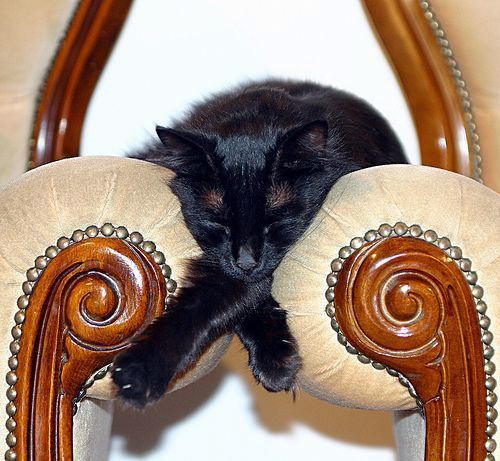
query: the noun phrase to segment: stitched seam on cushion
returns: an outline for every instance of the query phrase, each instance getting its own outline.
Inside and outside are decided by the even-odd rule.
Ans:
[[[464,194],[463,193],[463,184],[457,177],[456,179],[456,183],[457,183],[459,187],[458,186],[460,196],[459,198],[460,208],[460,212],[456,230],[456,232],[455,236],[459,236],[461,234],[459,234],[461,226],[463,219],[463,210],[464,206],[463,199]]]
[[[55,188],[54,178],[50,178],[50,185],[53,199],[53,203],[54,205],[56,218],[59,228],[59,234],[63,234],[62,224],[60,219],[59,212],[59,207],[57,195]]]
[[[292,260],[302,267],[303,268],[309,271],[318,275],[322,275],[322,272],[318,270],[316,270],[310,267],[303,263],[300,259],[293,256],[289,254],[288,256],[287,254],[287,258]]]
[[[4,256],[2,253],[2,250],[0,246],[0,258],[14,271],[20,274],[24,274],[22,273],[26,272],[19,267],[18,267]]]
[[[383,181],[380,185],[382,189],[390,198],[392,202],[392,203],[397,210],[399,214],[399,219],[403,219],[403,215],[402,211],[396,202],[392,193],[386,186]]]
[[[156,223],[152,225],[152,230],[155,231],[163,226],[170,220],[175,220],[177,216],[181,215],[183,213],[182,212],[179,206],[179,209],[173,215],[171,214],[164,214]]]
[[[111,198],[116,189],[116,184],[117,174],[116,172],[112,172],[111,177],[109,181],[105,181],[108,183],[105,200],[99,217],[96,222],[101,223],[109,204],[111,200]]]

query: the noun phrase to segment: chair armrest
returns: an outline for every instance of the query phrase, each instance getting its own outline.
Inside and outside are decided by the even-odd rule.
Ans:
[[[167,170],[141,161],[118,158],[78,158],[58,162],[33,170],[0,191],[0,294],[3,302],[0,314],[4,327],[0,334],[3,357],[2,370],[8,366],[6,394],[8,459],[26,459],[36,445],[36,459],[51,459],[56,452],[61,459],[72,459],[72,437],[73,415],[95,377],[102,378],[106,366],[157,316],[169,305],[167,294],[175,291],[177,281],[181,286],[187,258],[196,257],[201,252],[185,226],[178,201],[166,185],[172,174]],[[178,388],[194,380],[215,366],[228,345],[230,338],[224,337],[207,350],[195,367],[173,385]],[[113,389],[109,384],[100,388],[100,398],[113,398]]]
[[[495,431],[491,423],[496,417],[493,375],[495,371],[491,356],[500,336],[498,306],[500,295],[498,276],[499,244],[495,238],[500,227],[500,198],[496,193],[472,180],[450,172],[422,166],[392,165],[359,171],[341,179],[332,190],[319,213],[299,243],[289,252],[276,273],[273,289],[275,297],[288,312],[290,326],[297,339],[304,364],[299,379],[302,388],[318,397],[344,406],[396,410],[424,407],[427,416],[428,454],[440,452],[441,444],[446,442],[447,459],[458,459],[471,448],[475,456],[486,456],[485,445],[491,450],[496,443],[488,435]],[[485,317],[486,305],[490,306]]]

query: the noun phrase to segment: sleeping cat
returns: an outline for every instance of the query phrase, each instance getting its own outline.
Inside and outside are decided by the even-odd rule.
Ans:
[[[186,224],[203,251],[202,258],[191,261],[188,280],[179,292],[175,305],[148,328],[142,339],[116,358],[113,373],[121,398],[132,405],[142,406],[161,397],[172,379],[187,369],[214,340],[224,334],[235,332],[248,350],[250,366],[257,381],[270,391],[292,390],[301,361],[295,340],[288,327],[286,313],[271,296],[272,275],[287,251],[302,235],[319,209],[332,185],[343,175],[370,166],[406,162],[400,143],[386,121],[365,102],[347,93],[313,83],[278,80],[268,80],[246,85],[214,97],[194,107],[189,114],[171,128],[156,127],[159,141],[142,149],[132,156],[170,168],[177,174],[169,186],[179,198]]]

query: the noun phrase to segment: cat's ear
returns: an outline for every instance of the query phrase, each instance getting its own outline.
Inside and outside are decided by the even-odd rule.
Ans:
[[[328,134],[328,125],[326,121],[322,120],[317,120],[295,128],[287,132],[280,140],[280,163],[284,168],[300,170],[313,168],[319,165],[326,145]]]
[[[157,126],[156,132],[164,147],[162,158],[162,165],[173,170],[178,174],[197,176],[215,170],[215,166],[213,153],[215,145],[212,141],[199,134],[187,131]]]

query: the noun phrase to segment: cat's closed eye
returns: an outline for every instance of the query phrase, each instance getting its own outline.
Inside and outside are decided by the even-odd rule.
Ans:
[[[286,161],[283,163],[283,167],[290,169],[296,169],[300,167],[301,165],[301,161],[299,160],[289,160],[291,161]]]
[[[298,158],[286,160],[281,164],[283,168],[290,171],[290,173],[294,173],[294,172],[302,174],[308,172],[318,171],[323,169],[323,166],[321,162],[319,157],[315,158],[308,158],[310,159],[302,158]]]
[[[276,222],[266,225],[263,230],[263,235],[266,236],[271,235],[280,229],[281,226],[279,222]]]
[[[223,233],[227,236],[230,236],[230,231],[229,227],[219,223],[215,222],[207,222],[206,224],[208,228],[209,228],[214,231],[218,232]]]

